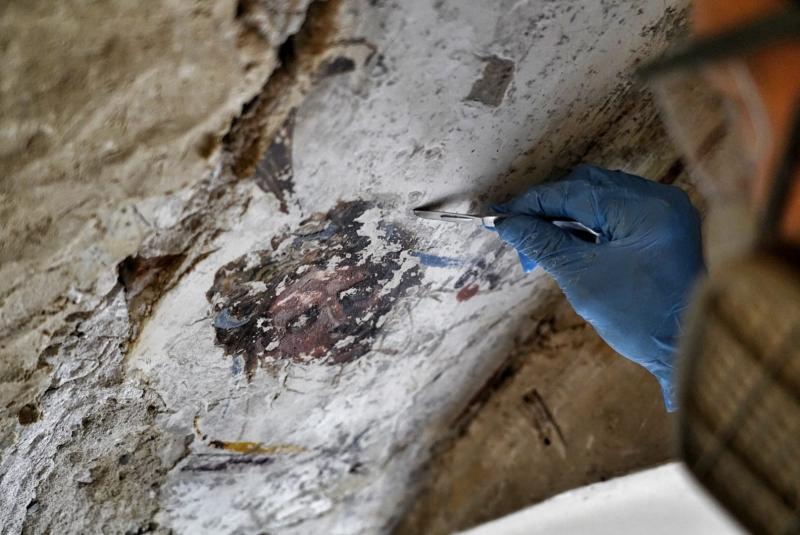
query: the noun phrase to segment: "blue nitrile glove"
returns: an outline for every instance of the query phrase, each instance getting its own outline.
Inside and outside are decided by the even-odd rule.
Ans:
[[[686,194],[679,188],[657,183],[622,172],[585,165],[578,168],[562,180],[533,187],[517,198],[494,207],[497,212],[511,215],[495,223],[499,236],[518,250],[522,263],[538,262],[558,283],[577,313],[590,323],[604,340],[619,353],[649,370],[660,382],[667,410],[674,410],[673,366],[681,319],[694,283],[704,271],[699,215]],[[590,243],[548,222],[545,218],[565,218],[575,220],[601,233],[600,244]]]

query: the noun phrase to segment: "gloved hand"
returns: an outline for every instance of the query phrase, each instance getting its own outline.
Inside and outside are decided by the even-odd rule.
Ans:
[[[495,224],[501,238],[517,249],[524,268],[536,261],[557,281],[576,312],[589,322],[606,342],[619,353],[649,370],[659,380],[668,410],[675,410],[674,395],[673,366],[682,317],[692,288],[698,276],[704,272],[699,215],[686,194],[679,188],[653,182],[630,174],[583,165],[560,181],[535,186],[517,198],[494,207],[497,212],[510,215]],[[575,220],[601,233],[600,244],[590,243],[548,222],[545,218],[566,218]]]

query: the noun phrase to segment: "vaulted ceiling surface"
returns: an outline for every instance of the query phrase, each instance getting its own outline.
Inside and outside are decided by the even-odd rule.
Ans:
[[[676,159],[665,143],[649,99],[629,82],[635,64],[662,49],[681,18],[680,3],[535,1],[457,2],[327,0],[313,4],[298,35],[280,49],[281,64],[221,140],[213,171],[188,187],[150,202],[146,210],[164,222],[119,269],[119,283],[90,310],[76,332],[50,356],[54,387],[39,399],[40,421],[19,428],[3,462],[8,473],[21,474],[31,461],[46,468],[19,486],[28,506],[7,516],[10,525],[42,526],[60,509],[79,501],[85,518],[179,530],[369,533],[390,530],[413,503],[433,447],[452,437],[454,423],[464,424],[464,410],[519,346],[559,305],[558,291],[541,270],[523,275],[513,253],[483,228],[446,226],[414,219],[411,208],[439,201],[454,209],[473,210],[586,159],[671,181]],[[577,349],[566,344],[542,370],[561,381],[558,371],[575,369],[573,388],[639,377],[643,386],[623,390],[648,410],[625,418],[608,444],[629,444],[622,435],[649,417],[647,444],[665,444],[667,423],[653,384],[635,368],[592,364],[594,350],[602,363],[613,357],[595,340],[581,336]],[[521,388],[539,413],[548,412],[546,395],[559,398],[560,427],[581,434],[581,410],[568,406],[569,391],[553,392],[551,384]],[[133,492],[120,476],[148,467],[151,509],[131,512],[114,504]],[[610,474],[666,458],[666,446],[655,454],[614,458],[610,469],[586,467]],[[632,402],[620,394],[597,402],[611,405]],[[567,485],[580,483],[583,474],[571,475]]]

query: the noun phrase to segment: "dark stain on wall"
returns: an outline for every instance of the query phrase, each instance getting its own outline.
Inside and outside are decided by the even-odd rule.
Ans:
[[[490,56],[482,59],[484,59],[485,65],[482,77],[475,81],[470,92],[464,100],[479,102],[488,106],[495,107],[499,106],[502,102],[509,84],[513,78],[514,64],[511,60],[501,58],[497,56]]]
[[[345,56],[339,56],[324,62],[320,67],[318,74],[318,77],[322,78],[351,72],[356,69],[356,64],[354,60]]]
[[[225,473],[242,471],[248,468],[272,464],[276,458],[269,456],[260,456],[254,457],[250,456],[220,455],[209,455],[198,454],[190,456],[188,462],[180,468],[180,472],[225,472]]]
[[[258,161],[262,158],[278,131],[299,102],[304,98],[313,85],[306,82],[309,78],[313,80],[321,62],[330,57],[332,47],[337,46],[339,29],[338,20],[341,0],[314,0],[309,5],[303,22],[299,30],[279,46],[278,54],[281,64],[270,76],[261,92],[243,105],[241,114],[232,121],[229,131],[222,138],[222,150],[232,156],[229,166],[230,171],[238,178],[252,177]],[[244,25],[243,36],[262,33],[263,21],[271,21],[268,2],[244,0],[237,9],[237,18]],[[266,33],[273,31],[267,27]]]
[[[401,271],[403,253],[414,244],[408,231],[389,223],[379,223],[382,243],[372,245],[370,237],[359,234],[363,223],[356,221],[372,205],[364,201],[341,202],[328,212],[315,214],[307,219],[293,232],[272,241],[273,249],[251,252],[220,268],[206,297],[213,305],[216,340],[228,355],[242,357],[247,378],[251,379],[258,365],[270,360],[317,361],[328,364],[346,363],[361,357],[370,349],[384,317],[408,288],[420,282],[420,272],[417,266]]]
[[[256,165],[253,177],[254,181],[263,191],[273,194],[278,200],[280,204],[280,210],[284,213],[288,213],[287,197],[294,193],[293,174],[292,145],[295,114],[294,109],[288,116],[286,120],[278,131],[272,142]]]
[[[532,389],[526,393],[522,398],[523,413],[528,418],[544,446],[554,445],[561,456],[565,458],[567,454],[567,443],[563,433],[558,423],[554,417],[548,405],[536,389]]]
[[[480,289],[494,290],[497,286],[500,280],[500,275],[494,272],[484,259],[479,259],[472,263],[468,268],[454,283],[454,289],[458,291],[455,298],[460,302],[466,301],[477,295]]]
[[[22,425],[29,425],[36,422],[40,420],[41,416],[41,411],[36,405],[32,404],[27,404],[20,408],[17,414],[19,423]]]
[[[140,327],[151,314],[154,306],[171,285],[174,277],[180,270],[187,256],[182,253],[151,256],[136,255],[127,257],[117,265],[118,280],[124,290],[132,326],[131,338],[134,339]]]

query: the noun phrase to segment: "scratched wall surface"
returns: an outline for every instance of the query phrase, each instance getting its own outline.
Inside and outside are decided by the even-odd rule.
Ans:
[[[548,366],[526,363],[523,379],[572,377],[561,390],[513,382],[534,417],[534,440],[550,439],[573,471],[563,479],[552,473],[530,490],[511,469],[504,472],[517,488],[506,503],[471,514],[436,515],[437,503],[453,486],[467,489],[479,471],[459,476],[482,450],[453,434],[466,429],[489,442],[500,432],[484,423],[506,405],[493,399],[497,375],[564,302],[541,269],[524,276],[513,253],[491,232],[478,227],[452,227],[414,219],[411,208],[437,202],[455,210],[475,210],[587,160],[671,183],[685,178],[662,132],[647,94],[630,82],[635,65],[661,51],[682,21],[684,2],[520,0],[494,2],[329,0],[306,3],[239,2],[235,14],[244,26],[266,32],[279,63],[260,91],[247,94],[240,112],[209,157],[210,168],[185,184],[130,204],[152,224],[122,261],[103,270],[104,282],[81,294],[83,307],[29,355],[39,385],[2,441],[0,517],[7,532],[83,531],[100,527],[111,532],[318,533],[449,532],[604,474],[619,473],[668,458],[668,424],[653,380],[632,365],[609,366],[614,356],[573,324],[556,323],[563,343],[547,353]],[[589,455],[574,444],[588,444],[585,404],[569,404],[571,388],[602,407],[639,406],[647,410],[627,412],[622,425],[601,425],[603,448]],[[536,469],[547,459],[543,451],[517,449],[515,466]],[[296,22],[273,34],[276,6]],[[612,409],[595,411],[593,418],[611,418]],[[502,457],[502,448],[486,448],[485,455]],[[625,389],[602,388],[626,380]]]

